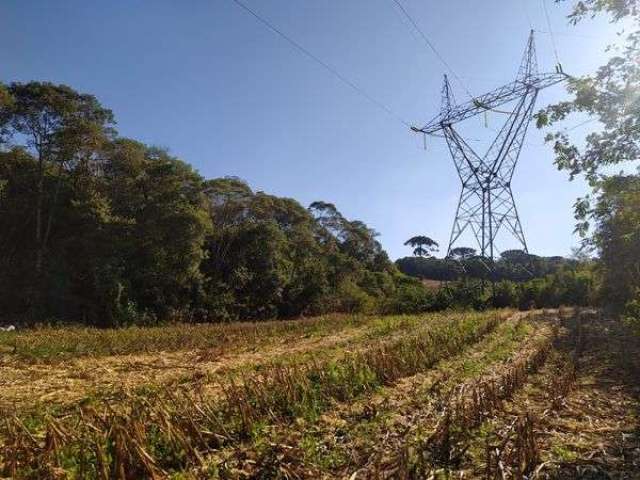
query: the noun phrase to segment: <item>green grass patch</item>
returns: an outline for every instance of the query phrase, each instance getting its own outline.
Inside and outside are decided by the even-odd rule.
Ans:
[[[200,349],[219,349],[221,353],[231,348],[235,349],[252,347],[258,348],[271,341],[281,340],[286,336],[310,336],[326,334],[364,325],[372,319],[363,315],[328,315],[308,319],[287,321],[243,322],[224,324],[174,324],[150,327],[131,327],[119,329],[104,329],[73,327],[46,327],[14,332],[0,332],[0,353],[10,354],[27,361],[53,361],[85,356],[98,356]]]

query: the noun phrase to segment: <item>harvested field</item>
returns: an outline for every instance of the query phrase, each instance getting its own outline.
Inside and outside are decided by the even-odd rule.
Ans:
[[[199,338],[188,340],[184,349],[178,347],[188,327],[166,327],[174,340],[163,339],[159,331],[148,329],[149,337],[133,342],[120,353],[111,351],[112,335],[131,335],[127,332],[105,332],[103,342],[79,331],[80,347],[73,352],[71,339],[57,331],[44,350],[43,331],[2,336],[0,407],[5,418],[0,428],[0,474],[8,478],[94,478],[98,479],[177,478],[263,479],[274,478],[407,478],[637,478],[640,471],[639,389],[640,345],[623,327],[596,312],[553,311],[519,313],[504,311],[387,317],[333,316],[280,324],[192,327]]]

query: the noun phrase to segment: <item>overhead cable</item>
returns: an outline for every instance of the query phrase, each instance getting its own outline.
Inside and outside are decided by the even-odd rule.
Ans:
[[[399,0],[392,0],[399,8],[403,14],[422,38],[427,46],[436,56],[439,60],[452,75],[469,96],[473,99],[474,97],[462,80],[456,73],[450,65],[440,53],[424,32],[400,2]]]
[[[547,5],[546,0],[541,0],[549,32],[553,48],[556,62],[559,66],[561,64],[558,51],[555,35],[552,28],[550,17]]]
[[[321,59],[299,43],[279,29],[274,24],[267,20],[240,0],[231,0],[236,4],[251,15],[270,30],[276,34],[304,55],[320,65],[343,83],[373,104],[400,122],[407,127],[411,127],[411,125],[387,106],[373,97],[349,79],[342,74],[334,67]]]

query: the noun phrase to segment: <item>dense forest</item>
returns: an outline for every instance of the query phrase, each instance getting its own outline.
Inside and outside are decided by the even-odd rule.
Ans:
[[[420,285],[398,273],[375,238],[376,233],[362,222],[345,219],[331,203],[315,202],[307,210],[294,200],[252,191],[246,183],[236,178],[204,179],[187,164],[162,150],[116,136],[113,114],[90,95],[81,94],[65,86],[34,82],[2,86],[0,174],[2,189],[0,200],[1,310],[8,318],[41,321],[69,320],[104,326],[155,322],[160,319],[177,318],[199,321],[287,317],[331,311],[360,311],[380,308],[404,285]]]
[[[544,269],[526,278],[501,276],[502,283],[490,293],[477,281],[459,275],[439,278],[457,281],[435,292],[414,277],[426,276],[404,259],[394,266],[376,239],[377,233],[361,221],[346,219],[332,203],[318,201],[305,208],[294,200],[254,191],[239,178],[204,179],[186,163],[166,151],[117,136],[113,114],[93,96],[79,93],[64,85],[34,82],[3,85],[0,89],[0,283],[0,308],[6,321],[24,323],[77,322],[101,326],[155,323],[162,320],[208,321],[283,318],[331,312],[415,312],[459,306],[485,307],[495,303],[518,306],[588,302],[589,286],[584,281],[577,298],[565,291],[546,296],[555,283],[542,277],[558,274],[557,269]],[[530,280],[535,276],[544,283],[530,287],[507,284],[508,280]]]
[[[113,113],[90,94],[82,94],[67,86],[41,82],[0,84],[0,290],[0,323],[29,324],[71,322],[102,326],[149,324],[170,320],[202,322],[295,317],[330,312],[411,313],[457,307],[513,306],[523,308],[576,304],[605,304],[640,328],[640,175],[628,170],[612,175],[610,167],[637,161],[639,150],[640,86],[640,34],[634,29],[594,75],[567,80],[570,98],[536,113],[537,127],[552,129],[574,114],[587,115],[599,125],[578,145],[563,128],[546,136],[554,151],[556,167],[573,177],[584,176],[593,192],[575,202],[576,231],[583,236],[581,260],[530,255],[517,250],[504,252],[495,262],[479,257],[472,248],[457,248],[445,259],[430,258],[435,241],[420,235],[413,256],[392,263],[376,238],[376,232],[361,221],[345,218],[333,204],[319,200],[306,208],[294,200],[253,191],[247,183],[235,177],[205,179],[189,165],[165,150],[118,136]],[[574,24],[603,12],[615,22],[625,19],[635,23],[640,15],[635,1],[607,2],[589,0],[579,3],[569,18]],[[442,280],[440,289],[422,282],[424,278]]]
[[[316,202],[307,210],[293,200],[252,191],[248,185],[235,178],[205,180],[187,164],[164,151],[116,135],[112,113],[100,105],[94,96],[81,94],[65,86],[34,82],[26,84],[12,84],[2,88],[2,130],[0,219],[2,232],[0,282],[3,293],[0,307],[5,315],[31,319],[70,320],[99,325],[118,325],[186,316],[193,320],[263,319],[334,310],[363,309],[372,298],[385,298],[402,280],[376,240],[374,232],[361,222],[346,220],[330,203]]]

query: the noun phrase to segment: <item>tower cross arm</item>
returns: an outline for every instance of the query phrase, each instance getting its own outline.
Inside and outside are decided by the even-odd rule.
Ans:
[[[567,74],[561,72],[557,73],[546,73],[532,74],[503,86],[490,92],[474,98],[465,103],[451,106],[447,109],[443,109],[440,114],[435,117],[422,128],[413,128],[414,131],[429,134],[433,134],[443,129],[444,126],[452,125],[486,111],[494,109],[521,97],[531,90],[538,90],[552,86],[567,79]]]

